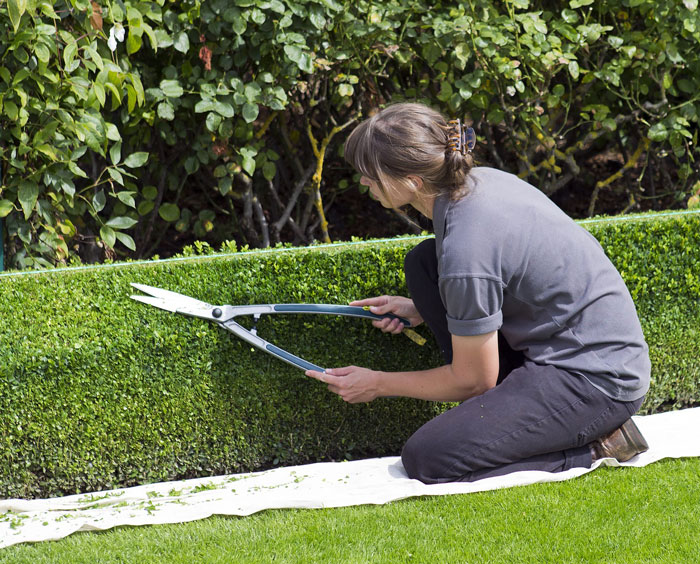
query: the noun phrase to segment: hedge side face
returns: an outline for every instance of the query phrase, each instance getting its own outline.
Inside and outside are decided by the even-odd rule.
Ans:
[[[434,404],[409,400],[380,400],[364,406],[349,406],[300,371],[257,350],[212,323],[165,312],[129,299],[134,281],[177,291],[213,303],[241,304],[291,302],[345,303],[355,298],[388,292],[405,293],[402,263],[407,246],[398,244],[328,252],[291,252],[200,261],[45,274],[3,279],[0,284],[0,430],[0,496],[36,496],[98,489],[114,486],[263,468],[273,465],[397,452],[411,432],[438,412]],[[257,331],[271,342],[324,366],[355,364],[383,369],[420,368],[439,363],[434,346],[418,347],[404,337],[383,335],[366,320],[299,315],[275,315],[261,318]]]
[[[0,278],[0,497],[48,496],[172,479],[244,471],[311,461],[398,453],[407,436],[447,405],[403,399],[382,399],[366,405],[348,405],[299,371],[255,349],[211,323],[161,311],[129,299],[134,281],[177,291],[213,303],[245,304],[290,302],[346,303],[352,299],[386,293],[406,293],[402,269],[403,257],[417,240],[257,255],[247,254],[180,263],[168,262]],[[591,227],[627,281],[639,310],[652,352],[654,378],[644,411],[690,406],[700,398],[700,362],[697,357],[700,286],[700,218],[688,216],[680,219],[628,221]],[[441,362],[433,340],[421,348],[402,336],[385,336],[365,320],[296,315],[271,315],[260,320],[258,332],[272,342],[323,366],[359,365],[388,370],[429,368]]]

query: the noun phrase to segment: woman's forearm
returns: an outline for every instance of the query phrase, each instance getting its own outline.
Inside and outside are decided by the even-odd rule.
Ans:
[[[432,401],[462,401],[481,394],[495,385],[486,376],[476,373],[466,375],[457,373],[453,365],[449,364],[437,368],[420,371],[402,372],[376,372],[377,388],[381,397],[401,396]]]

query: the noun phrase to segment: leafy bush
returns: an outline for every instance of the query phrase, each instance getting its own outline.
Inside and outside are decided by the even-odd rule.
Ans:
[[[5,217],[8,264],[14,269],[103,260],[120,255],[134,258],[177,252],[196,238],[217,246],[225,239],[253,247],[331,239],[330,206],[356,183],[338,153],[346,128],[382,104],[407,98],[425,101],[452,116],[470,116],[479,135],[482,161],[519,174],[562,202],[573,200],[572,211],[583,216],[610,209],[605,202],[614,196],[616,210],[684,204],[694,192],[700,193],[698,150],[700,12],[697,0],[572,0],[563,4],[540,0],[476,0],[464,3],[391,0],[381,3],[333,0],[141,1],[61,0],[57,2],[9,0],[0,4],[0,217]]]
[[[398,453],[405,439],[422,423],[444,409],[445,405],[404,399],[381,399],[365,405],[347,405],[300,371],[258,351],[211,323],[166,312],[129,300],[132,281],[178,291],[211,303],[241,304],[290,302],[337,303],[386,292],[405,293],[402,259],[419,238],[352,244],[313,249],[296,249],[219,255],[137,264],[0,276],[0,496],[42,496],[188,477],[259,469],[275,465]],[[700,265],[695,254],[700,245],[700,215],[667,218],[646,215],[634,220],[587,224],[625,277],[638,307],[651,350],[654,378],[642,412],[683,407],[700,401],[700,362],[697,351],[700,310]],[[402,336],[383,335],[366,321],[318,316],[273,315],[260,320],[259,333],[270,341],[323,366],[354,364],[389,370],[428,368],[441,362],[433,341],[421,348]]]

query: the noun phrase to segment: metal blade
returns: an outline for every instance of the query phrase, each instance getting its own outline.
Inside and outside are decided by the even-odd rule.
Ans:
[[[130,295],[131,299],[168,311],[174,313],[177,311],[172,302],[167,302],[160,298],[150,296]]]
[[[171,300],[175,302],[186,303],[190,303],[193,305],[206,303],[201,301],[179,293],[143,284],[131,283],[131,286],[146,294],[166,300]]]
[[[134,295],[130,296],[133,299],[170,312],[175,312],[198,317],[211,318],[210,313],[214,306],[202,301],[174,292],[142,284],[132,283],[131,286],[149,295],[148,296]]]

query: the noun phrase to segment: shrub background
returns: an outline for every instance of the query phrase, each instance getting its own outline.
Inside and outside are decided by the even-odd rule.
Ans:
[[[406,437],[447,405],[403,399],[380,399],[368,404],[348,405],[300,371],[254,349],[212,323],[165,312],[129,299],[131,282],[140,282],[180,292],[213,303],[245,304],[290,302],[345,303],[351,299],[385,293],[405,293],[402,265],[405,254],[420,238],[370,242],[315,249],[294,249],[204,257],[195,259],[0,276],[0,497],[44,496],[189,477],[236,472],[329,459],[398,454]],[[697,405],[700,400],[700,362],[697,351],[700,310],[699,214],[686,215],[585,224],[602,244],[626,280],[637,306],[650,347],[653,367],[652,386],[642,413]],[[419,347],[403,336],[384,335],[364,320],[311,316],[274,315],[260,320],[260,334],[274,343],[323,366],[358,365],[390,370],[432,367],[440,362],[434,343]]]
[[[224,240],[259,248],[285,241],[300,244],[371,232],[345,194],[358,184],[338,153],[349,128],[380,105],[405,99],[424,101],[455,117],[469,116],[478,132],[480,161],[518,174],[540,188],[576,217],[631,210],[695,205],[700,187],[698,149],[700,13],[697,0],[527,0],[451,2],[388,0],[379,4],[365,0],[185,0],[181,2],[125,0],[8,0],[0,4],[0,207],[8,268],[26,268],[127,257],[169,256],[197,239],[218,247]],[[389,211],[377,224],[390,223]],[[401,224],[399,232],[416,228]]]

